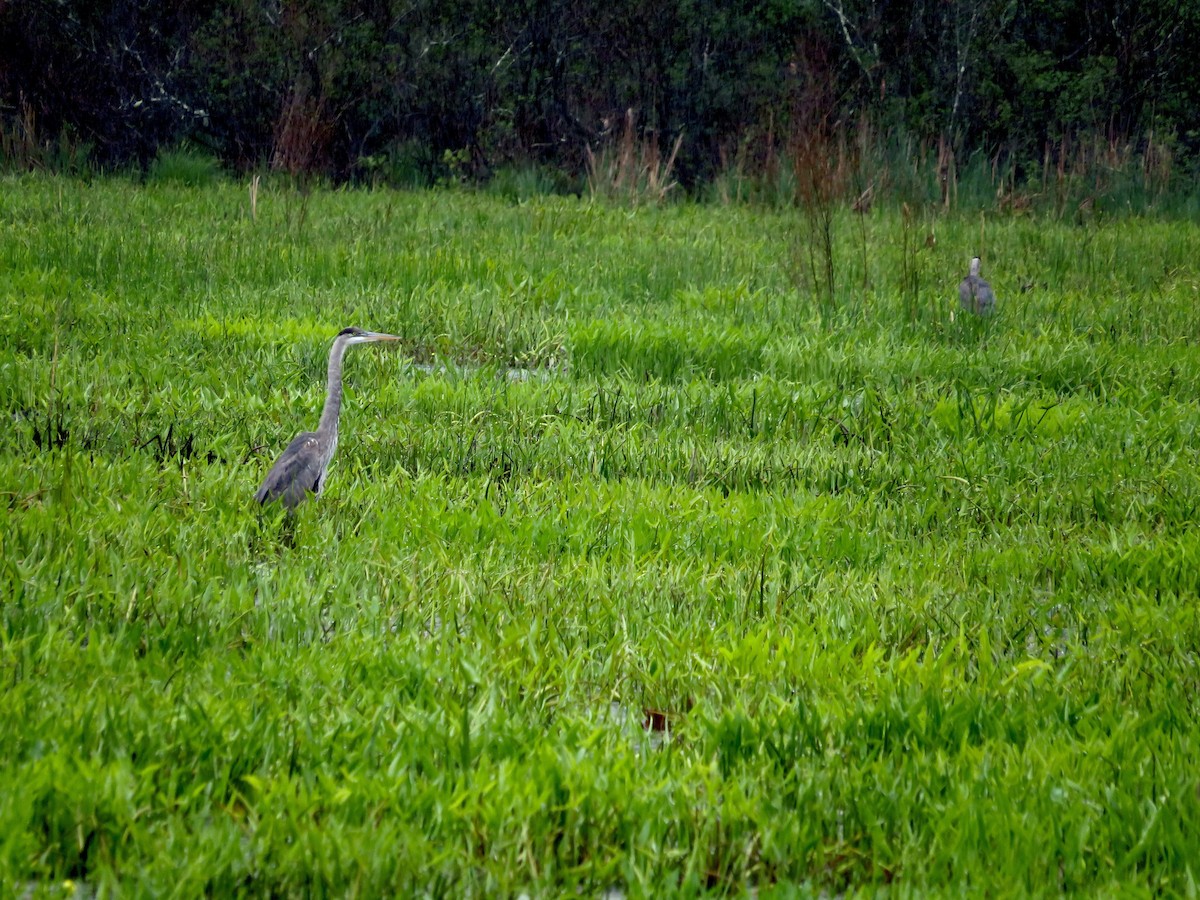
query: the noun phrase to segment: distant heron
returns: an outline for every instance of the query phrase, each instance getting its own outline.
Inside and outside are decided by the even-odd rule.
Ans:
[[[979,257],[975,257],[971,260],[969,275],[960,282],[959,289],[960,303],[965,310],[983,316],[989,315],[995,310],[996,298],[990,284],[979,275],[981,261]]]
[[[328,364],[327,395],[317,431],[300,433],[288,446],[270,470],[255,496],[257,503],[264,504],[280,499],[289,512],[301,503],[309,492],[319,496],[324,486],[327,468],[336,448],[338,433],[338,421],[342,398],[342,362],[346,350],[350,345],[380,341],[399,341],[399,336],[366,331],[352,326],[341,331],[333,341]]]

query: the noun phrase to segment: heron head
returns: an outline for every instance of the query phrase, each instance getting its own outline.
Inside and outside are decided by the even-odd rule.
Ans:
[[[970,275],[978,277],[980,273],[981,259],[977,256],[972,258],[970,265]]]
[[[402,338],[390,334],[367,331],[356,327],[346,327],[338,334],[337,339],[346,339],[346,343],[351,344],[355,344],[379,341],[398,341]]]

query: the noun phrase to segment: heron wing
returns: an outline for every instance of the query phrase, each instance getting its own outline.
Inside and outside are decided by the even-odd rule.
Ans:
[[[281,498],[286,508],[293,508],[303,501],[308,492],[317,492],[323,472],[320,436],[314,432],[306,432],[297,436],[284,451],[268,473],[255,498],[261,505]]]
[[[996,300],[995,295],[987,281],[980,278],[977,286],[976,299],[978,310],[982,315],[990,314],[993,310]]]
[[[972,276],[968,276],[960,282],[959,289],[960,302],[963,307],[969,308],[973,308],[974,302],[974,286],[972,280]]]
[[[991,313],[995,305],[995,296],[988,282],[979,276],[968,276],[960,282],[959,289],[960,302],[963,307],[975,313],[985,315]]]

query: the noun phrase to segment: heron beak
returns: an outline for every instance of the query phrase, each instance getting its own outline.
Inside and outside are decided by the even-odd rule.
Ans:
[[[367,335],[368,339],[372,341],[401,341],[400,337],[394,335],[382,333],[369,332]]]

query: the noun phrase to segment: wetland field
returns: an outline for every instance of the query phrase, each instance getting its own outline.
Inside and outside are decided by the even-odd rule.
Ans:
[[[252,202],[244,180],[198,186],[118,177],[79,180],[41,175],[0,177],[0,895],[19,896],[572,896],[934,894],[1195,895],[1200,855],[1200,225],[1166,216],[939,213],[879,204],[863,215],[836,209],[827,225],[796,208],[680,203],[635,208],[559,195],[516,200],[472,190],[295,190],[268,180]],[[317,426],[330,340],[349,325],[401,335],[404,341],[350,349],[339,445],[323,495],[290,518],[252,502],[265,471],[296,433]],[[959,311],[956,286],[976,253],[999,299],[998,314],[982,321]]]

